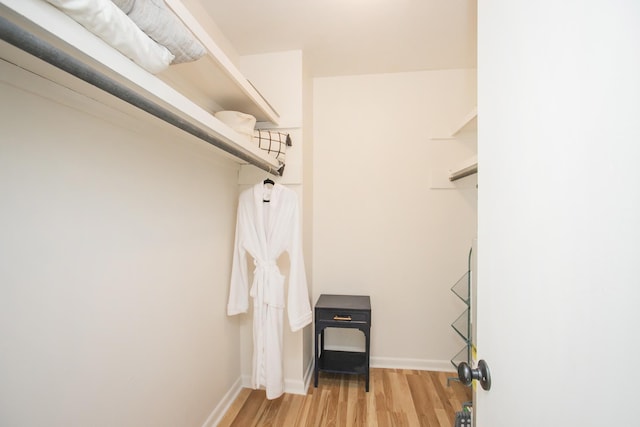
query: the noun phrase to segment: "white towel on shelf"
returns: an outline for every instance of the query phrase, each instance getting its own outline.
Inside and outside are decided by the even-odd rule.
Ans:
[[[135,23],[110,0],[46,0],[110,45],[148,71],[155,74],[167,68],[175,57],[166,48],[156,43],[137,27]]]

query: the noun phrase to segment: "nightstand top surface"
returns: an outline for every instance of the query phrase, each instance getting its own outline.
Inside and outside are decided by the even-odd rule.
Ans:
[[[369,311],[371,310],[370,297],[361,295],[339,295],[321,294],[315,306],[316,308],[335,309],[335,308],[357,310],[364,310]]]

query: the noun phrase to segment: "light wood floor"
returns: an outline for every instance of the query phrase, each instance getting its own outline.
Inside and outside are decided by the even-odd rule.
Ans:
[[[370,369],[370,393],[364,392],[364,378],[360,376],[328,374],[321,373],[318,388],[310,386],[307,395],[286,394],[275,400],[268,401],[263,390],[243,389],[219,425],[221,427],[250,427],[257,426],[292,427],[315,426],[374,427],[399,426],[450,427],[454,426],[455,412],[461,410],[463,403],[471,400],[471,389],[453,380],[447,387],[447,378],[455,375],[454,373],[391,369]]]

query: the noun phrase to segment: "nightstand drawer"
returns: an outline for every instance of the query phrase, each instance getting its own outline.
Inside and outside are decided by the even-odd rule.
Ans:
[[[335,309],[316,309],[316,321],[328,321],[340,323],[370,323],[370,313],[366,312]]]

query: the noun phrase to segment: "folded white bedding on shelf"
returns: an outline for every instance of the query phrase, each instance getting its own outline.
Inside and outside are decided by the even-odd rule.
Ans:
[[[166,5],[163,0],[46,0],[52,4],[126,56],[148,71],[154,74],[161,72],[171,64],[194,61],[205,55],[206,50],[174,13]]]
[[[136,25],[152,39],[169,50],[174,56],[173,64],[195,61],[203,56],[206,52],[204,47],[191,33],[178,17],[168,8],[163,0],[112,0]]]
[[[154,74],[166,69],[175,57],[167,48],[156,43],[150,38],[123,12],[110,0],[46,0],[65,13],[97,36],[145,69]]]

